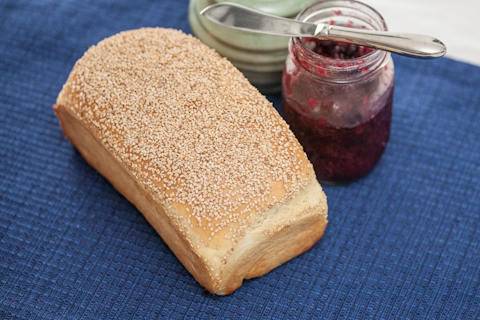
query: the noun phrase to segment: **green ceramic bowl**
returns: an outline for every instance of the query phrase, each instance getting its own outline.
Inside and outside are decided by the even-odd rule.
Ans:
[[[300,11],[319,0],[215,0],[215,2],[231,2],[240,4],[260,11],[274,15],[285,17],[295,17]]]
[[[246,31],[227,28],[214,23],[199,14],[204,8],[217,2],[227,2],[220,0],[191,0],[189,6],[189,21],[193,34],[208,46],[215,49],[218,53],[231,61],[261,92],[266,93],[278,92],[281,88],[281,75],[288,52],[288,37],[259,34]],[[265,12],[294,19],[298,12],[317,0],[265,0],[261,1],[245,0],[232,0],[234,2]]]

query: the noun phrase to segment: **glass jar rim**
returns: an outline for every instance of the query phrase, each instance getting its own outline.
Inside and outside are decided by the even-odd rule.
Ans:
[[[360,57],[352,59],[337,59],[323,56],[307,48],[301,37],[293,37],[290,42],[295,48],[298,54],[304,59],[319,62],[324,69],[338,73],[347,73],[360,68],[361,69],[366,66],[375,67],[369,68],[369,72],[364,73],[362,77],[384,65],[390,55],[388,52],[376,49]],[[366,17],[369,21],[363,21],[375,30],[384,31],[389,30],[384,19],[379,12],[367,4],[354,0],[323,0],[315,3],[304,9],[297,16],[295,20],[305,22],[313,22],[308,20],[315,16],[315,12],[328,11],[334,12],[335,9],[339,7],[348,9]],[[335,16],[342,17],[342,14],[335,12]]]

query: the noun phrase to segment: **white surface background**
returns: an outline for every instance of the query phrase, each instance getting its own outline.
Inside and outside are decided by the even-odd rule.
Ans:
[[[439,39],[447,46],[447,57],[474,64],[480,67],[480,0],[358,0],[375,8],[384,18],[390,31],[400,32],[419,33],[429,35]]]

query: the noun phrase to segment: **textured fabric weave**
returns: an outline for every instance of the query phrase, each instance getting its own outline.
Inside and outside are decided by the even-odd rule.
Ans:
[[[0,319],[309,319],[479,319],[480,312],[480,68],[444,58],[431,61],[422,61],[395,56],[396,82],[391,140],[380,163],[368,176],[348,185],[324,186],[329,202],[329,223],[324,236],[311,250],[260,278],[245,281],[243,286],[230,296],[217,297],[203,291],[139,212],[93,169],[83,159],[62,134],[52,107],[75,62],[89,46],[120,31],[147,26],[172,27],[190,33],[187,17],[188,1],[22,1],[0,1]],[[269,96],[276,108],[280,107],[279,96]]]

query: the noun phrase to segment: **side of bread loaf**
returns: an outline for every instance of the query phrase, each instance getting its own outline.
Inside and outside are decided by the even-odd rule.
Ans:
[[[122,33],[106,39],[89,49],[76,64],[61,92],[54,107],[64,133],[87,161],[140,210],[183,264],[203,287],[215,294],[228,294],[237,289],[245,278],[257,277],[307,250],[322,236],[327,223],[326,197],[316,179],[312,166],[288,126],[263,96],[227,61],[192,37],[175,30],[146,28]]]

